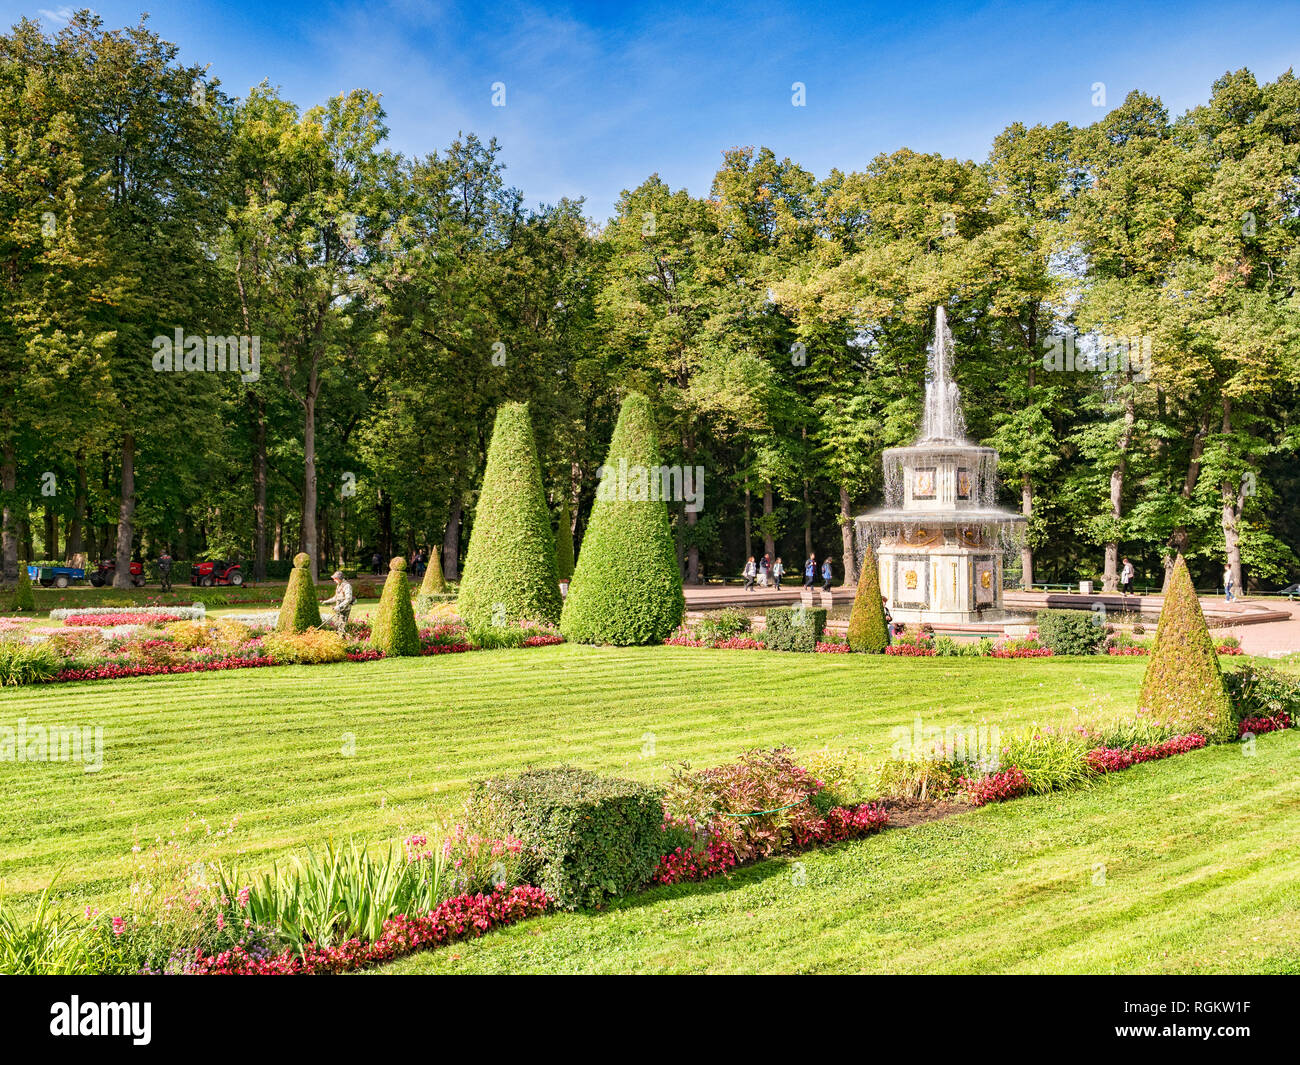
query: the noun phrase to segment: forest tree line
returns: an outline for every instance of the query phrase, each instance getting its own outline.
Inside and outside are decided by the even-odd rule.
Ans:
[[[578,200],[534,207],[507,181],[498,144],[468,133],[420,158],[391,151],[379,96],[357,89],[305,109],[264,84],[234,98],[202,63],[186,63],[144,24],[115,30],[83,12],[54,34],[23,20],[0,39],[0,472],[4,579],[15,578],[20,559],[115,558],[121,583],[132,559],[241,557],[254,577],[304,549],[318,571],[436,545],[451,580],[463,560],[494,411],[505,400],[528,401],[554,516],[581,533],[622,394],[637,389],[653,400],[667,463],[704,469],[704,508],[671,504],[683,580],[736,575],[748,554],[838,556],[854,581],[852,517],[881,501],[881,451],[915,437],[935,305],[946,305],[970,439],[999,448],[1003,500],[1030,518],[1017,572],[1024,583],[1099,578],[1113,589],[1124,555],[1138,564],[1140,583],[1158,583],[1182,552],[1206,585],[1228,564],[1240,585],[1295,581],[1300,533],[1296,448],[1300,326],[1296,249],[1300,226],[1300,85],[1290,71],[1264,85],[1245,69],[1219,78],[1204,104],[1172,117],[1157,98],[1136,91],[1090,126],[1010,124],[979,163],[899,149],[856,171],[817,176],[766,148],[728,148],[706,196],[673,189],[655,174],[619,197],[614,217],[597,223]],[[258,364],[209,369],[212,352],[237,352],[240,337]],[[159,338],[176,338],[175,362],[158,369]]]

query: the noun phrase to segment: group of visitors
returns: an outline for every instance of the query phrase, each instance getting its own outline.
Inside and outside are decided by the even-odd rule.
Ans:
[[[757,562],[754,556],[749,557],[743,569],[744,586],[745,590],[752,590],[756,587],[773,587],[777,590],[781,590],[781,581],[786,572],[782,559],[779,555],[774,562],[767,552]],[[818,563],[815,555],[810,555],[805,564],[803,586],[809,588],[813,587],[816,583],[818,571]],[[823,560],[820,567],[823,591],[830,592],[834,573],[832,558],[828,555]]]
[[[429,550],[425,548],[418,548],[413,552],[408,561],[408,571],[416,577],[423,577],[428,565],[430,554]],[[379,575],[383,570],[383,563],[379,552],[375,551],[371,558],[371,571],[373,575]]]

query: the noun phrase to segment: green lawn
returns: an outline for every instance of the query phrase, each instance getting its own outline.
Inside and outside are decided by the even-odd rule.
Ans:
[[[891,730],[921,716],[926,725],[1063,721],[1076,712],[1092,716],[1131,710],[1145,665],[1141,660],[894,659],[665,648],[609,649],[562,646],[325,666],[283,667],[0,690],[0,724],[103,726],[104,768],[90,775],[74,764],[0,764],[0,890],[27,906],[61,866],[60,895],[71,902],[111,906],[128,884],[133,833],[145,842],[180,828],[191,813],[217,824],[239,815],[239,829],[202,852],[255,864],[331,837],[396,838],[428,826],[463,798],[471,781],[485,774],[562,761],[646,780],[664,779],[675,763],[711,764],[753,746],[787,743],[804,750],[826,745],[858,747],[877,759],[888,753]]]
[[[1213,748],[1115,774],[1088,791],[1025,799],[743,870],[727,880],[657,889],[599,913],[550,915],[470,942],[405,958],[379,973],[476,973],[1017,972],[1237,972],[1300,973],[1300,745],[1294,732],[1259,738],[1254,758],[1236,746]]]

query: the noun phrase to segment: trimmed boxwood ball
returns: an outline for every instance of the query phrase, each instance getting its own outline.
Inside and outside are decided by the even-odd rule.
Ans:
[[[276,627],[277,631],[302,632],[309,628],[321,627],[321,620],[315,587],[310,573],[311,559],[307,553],[299,553],[295,556],[293,566],[282,602]]]
[[[553,624],[559,619],[562,601],[558,585],[554,542],[527,403],[507,403],[498,410],[459,591],[457,612],[471,629],[530,620]]]
[[[391,561],[378,608],[372,619],[370,645],[390,656],[413,656],[421,654],[419,632],[412,607],[410,590],[406,575],[406,559],[396,556]]]
[[[847,641],[852,651],[879,654],[884,653],[889,641],[879,583],[878,565],[874,549],[868,543],[863,560],[847,631]]]
[[[1212,740],[1232,738],[1233,718],[1217,654],[1184,560],[1180,554],[1174,566],[1139,698],[1139,710],[1157,722],[1184,732],[1197,732]]]
[[[571,513],[567,496],[562,494],[555,539],[556,545],[557,573],[558,579],[562,581],[572,578],[574,570],[574,550]]]
[[[20,562],[18,580],[14,598],[13,609],[17,612],[35,612],[34,594],[26,562]]]
[[[543,889],[562,908],[598,906],[609,899],[635,891],[650,881],[662,852],[664,810],[659,792],[644,784],[619,778],[603,778],[583,769],[563,767],[525,771],[522,775],[480,782],[465,811],[468,829],[489,838],[515,837],[522,842],[522,872],[527,881]]]
[[[637,645],[663,642],[677,627],[684,617],[685,603],[666,502],[651,498],[646,482],[644,496],[636,470],[647,472],[647,482],[657,473],[661,459],[650,401],[639,393],[630,393],[624,401],[602,472],[606,473],[591,513],[560,622],[561,633],[570,641],[596,644]],[[627,492],[614,491],[622,468],[628,470]]]

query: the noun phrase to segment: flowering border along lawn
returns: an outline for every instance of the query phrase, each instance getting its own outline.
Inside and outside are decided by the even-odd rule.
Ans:
[[[239,947],[213,956],[199,955],[186,971],[197,975],[289,975],[340,974],[391,961],[417,951],[438,947],[541,915],[552,909],[552,902],[540,888],[524,884],[483,894],[461,895],[444,902],[426,916],[399,916],[387,920],[381,935],[371,943],[355,938],[329,948],[308,947],[301,955],[288,948],[272,956],[258,956]],[[661,857],[647,888],[707,880],[755,862],[742,862],[733,843],[714,827],[699,850],[680,846]],[[887,828],[890,813],[875,801],[847,807],[835,807],[809,828],[795,833],[793,844],[783,855],[866,837]],[[1159,743],[1131,748],[1096,748],[1086,757],[1090,768],[1098,774],[1108,774],[1204,748],[1208,741],[1199,734],[1184,734]],[[962,800],[974,808],[1027,796],[1030,782],[1015,765],[1009,769],[959,781]],[[1239,732],[1243,736],[1290,728],[1295,723],[1287,712],[1243,720]],[[675,823],[665,816],[665,829]]]

